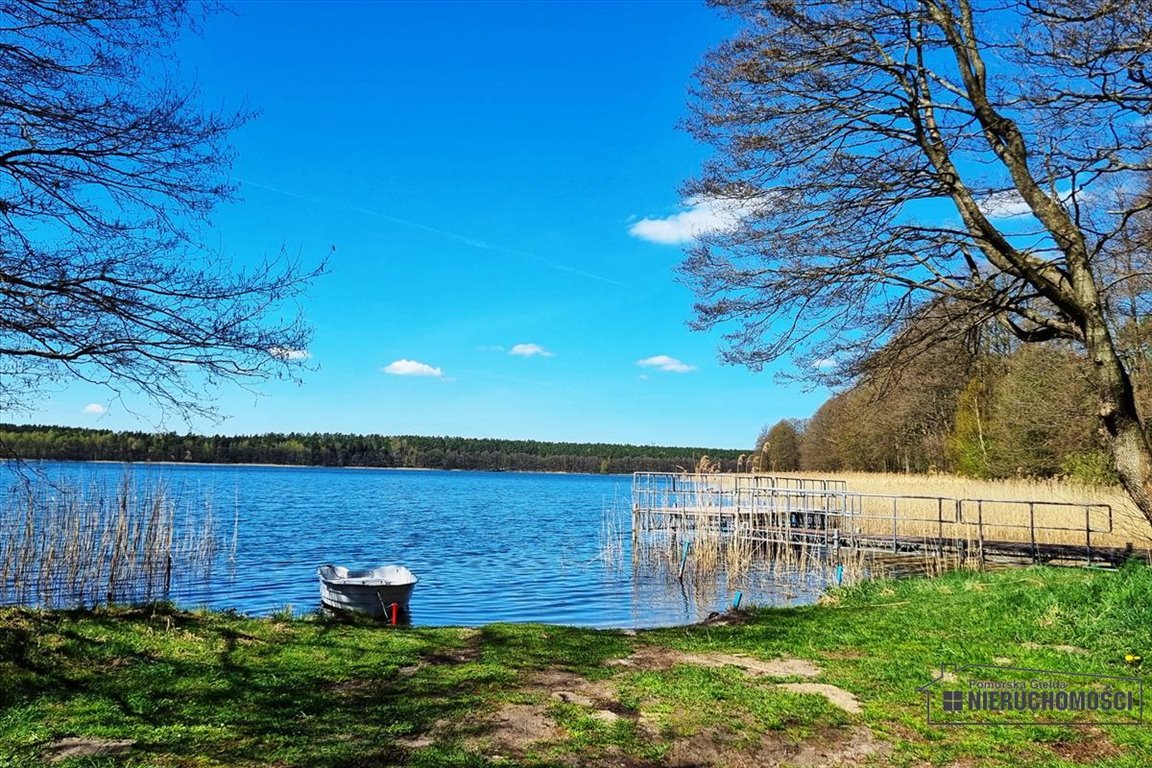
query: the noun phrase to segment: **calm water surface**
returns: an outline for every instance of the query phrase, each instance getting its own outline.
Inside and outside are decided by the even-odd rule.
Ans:
[[[187,607],[234,608],[244,613],[265,614],[290,604],[299,613],[319,607],[316,567],[327,562],[361,568],[400,562],[421,576],[411,602],[412,622],[423,625],[474,625],[498,621],[535,621],[597,627],[645,627],[690,623],[728,605],[735,589],[743,589],[745,604],[783,604],[811,599],[825,584],[779,585],[753,575],[728,585],[722,577],[710,583],[681,585],[667,567],[634,562],[627,531],[631,477],[578,475],[202,465],[130,465],[51,462],[39,465],[46,477],[77,483],[115,485],[128,471],[136,484],[163,481],[189,508],[210,502],[222,536],[230,545],[235,521],[235,562],[216,568],[207,584],[177,583],[176,601]],[[614,553],[606,557],[605,512],[618,510]]]

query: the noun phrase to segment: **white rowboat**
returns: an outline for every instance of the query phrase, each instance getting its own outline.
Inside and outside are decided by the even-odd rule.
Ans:
[[[324,565],[318,568],[320,583],[321,602],[326,606],[333,609],[365,613],[375,617],[390,617],[393,604],[401,614],[407,612],[410,596],[419,578],[404,566],[388,565],[366,570],[350,570],[342,566]]]

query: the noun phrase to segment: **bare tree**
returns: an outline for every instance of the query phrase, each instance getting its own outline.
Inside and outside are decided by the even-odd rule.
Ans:
[[[742,21],[742,32],[713,51],[700,71],[689,128],[717,151],[687,194],[722,201],[743,215],[738,227],[705,236],[681,267],[698,296],[696,326],[729,325],[724,357],[757,368],[791,351],[813,376],[821,371],[812,361],[836,360],[844,373],[889,341],[929,301],[948,307],[947,320],[907,335],[906,354],[995,320],[1026,343],[1063,339],[1078,345],[1090,362],[1102,428],[1107,433],[1122,482],[1141,510],[1152,520],[1152,450],[1138,412],[1129,371],[1119,346],[1114,302],[1144,273],[1120,259],[1133,219],[1146,210],[1151,141],[1152,77],[1144,68],[1152,49],[1152,2],[1137,0],[724,0],[719,3]]]
[[[201,240],[211,210],[235,192],[227,178],[233,157],[226,136],[250,117],[246,112],[207,112],[197,106],[195,89],[175,84],[166,54],[170,45],[205,9],[177,0],[5,0],[0,3],[0,363],[1,411],[28,405],[39,383],[56,378],[75,378],[145,394],[162,407],[182,414],[211,413],[211,387],[223,381],[253,382],[290,372],[303,362],[310,333],[293,302],[317,273],[279,255],[243,271],[204,247]]]

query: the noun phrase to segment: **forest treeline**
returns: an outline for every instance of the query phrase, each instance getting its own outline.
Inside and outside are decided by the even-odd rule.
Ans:
[[[629,473],[637,471],[672,471],[699,466],[702,460],[723,471],[732,471],[744,463],[744,452],[734,450],[596,443],[574,443],[452,437],[361,435],[322,433],[301,433],[230,436],[181,435],[171,432],[127,432],[51,426],[0,425],[0,442],[6,455],[28,460],[100,460],[138,462],[161,461],[234,464],[249,463],[343,467],[370,467],[610,473]]]
[[[831,397],[809,419],[787,419],[760,430],[753,466],[769,471],[809,471],[950,472],[978,478],[1035,477],[1067,477],[1087,482],[1116,483],[1115,469],[1101,435],[1097,410],[1098,396],[1093,387],[1087,360],[1065,345],[1012,344],[1006,337],[991,337],[974,344],[971,339],[943,340],[896,364],[882,359],[864,360],[850,386]],[[1148,394],[1152,384],[1144,354],[1133,354],[1130,361],[1143,413],[1151,413]],[[1139,350],[1144,346],[1134,342],[1129,348]]]

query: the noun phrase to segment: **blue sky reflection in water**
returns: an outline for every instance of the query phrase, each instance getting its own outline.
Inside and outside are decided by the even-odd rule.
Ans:
[[[317,565],[330,562],[359,568],[393,562],[407,565],[422,578],[411,603],[413,622],[423,625],[474,625],[497,621],[535,621],[597,627],[660,626],[697,621],[728,605],[735,589],[743,590],[745,604],[777,605],[811,600],[826,584],[774,584],[762,569],[732,582],[688,579],[682,589],[667,558],[661,567],[632,563],[628,522],[631,477],[615,476],[231,466],[47,463],[39,466],[47,479],[82,487],[115,487],[127,471],[141,488],[164,482],[183,510],[199,510],[210,503],[221,537],[231,539],[234,519],[238,520],[236,558],[233,566],[217,567],[209,583],[181,590],[177,601],[185,607],[235,608],[244,613],[267,614],[289,604],[299,613],[318,607]],[[605,556],[603,525],[605,511],[613,507],[622,514],[617,556]]]

